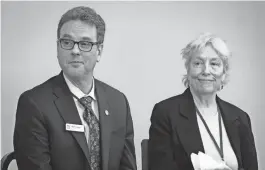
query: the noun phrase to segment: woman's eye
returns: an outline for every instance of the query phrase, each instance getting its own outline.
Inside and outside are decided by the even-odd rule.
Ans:
[[[214,63],[211,63],[211,65],[216,66],[220,66],[220,63],[216,62],[212,62]]]
[[[198,61],[193,63],[195,64],[193,65],[198,66],[202,64],[203,63]]]

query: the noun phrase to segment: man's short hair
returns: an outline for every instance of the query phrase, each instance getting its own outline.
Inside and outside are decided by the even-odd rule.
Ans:
[[[80,7],[76,7],[69,10],[64,14],[62,16],[59,22],[57,30],[57,39],[61,38],[60,37],[60,34],[61,28],[63,25],[65,23],[72,20],[79,20],[95,26],[97,31],[97,43],[98,41],[101,45],[104,41],[105,29],[105,23],[104,21],[99,14],[97,14],[95,10],[91,8],[83,6],[78,6]]]

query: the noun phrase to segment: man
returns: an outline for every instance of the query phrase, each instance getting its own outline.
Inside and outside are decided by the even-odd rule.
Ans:
[[[102,52],[105,30],[105,24],[102,18],[92,9],[88,7],[76,7],[66,12],[62,17],[59,23],[57,33],[57,47],[58,59],[62,72],[58,75],[51,78],[42,84],[32,89],[25,92],[20,96],[17,109],[14,136],[14,146],[17,163],[19,170],[136,170],[136,161],[135,154],[133,125],[128,102],[124,94],[93,77],[93,71],[96,64],[100,59]]]

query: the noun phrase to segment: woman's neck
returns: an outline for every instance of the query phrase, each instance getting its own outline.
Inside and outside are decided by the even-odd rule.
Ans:
[[[217,108],[216,98],[216,94],[215,93],[211,94],[200,94],[197,92],[196,92],[191,88],[190,88],[194,101],[197,107],[202,108],[208,109],[213,108]]]

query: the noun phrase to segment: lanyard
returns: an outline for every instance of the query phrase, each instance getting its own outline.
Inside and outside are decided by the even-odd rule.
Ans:
[[[219,127],[220,143],[220,148],[218,145],[215,139],[210,131],[210,130],[203,117],[197,107],[196,106],[196,110],[205,127],[212,140],[214,143],[214,144],[222,159],[223,160],[224,160],[223,149],[222,131],[221,118],[221,116],[220,111],[218,106],[218,117]]]

